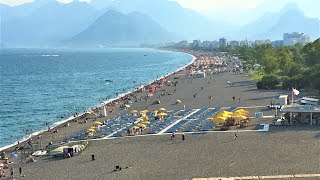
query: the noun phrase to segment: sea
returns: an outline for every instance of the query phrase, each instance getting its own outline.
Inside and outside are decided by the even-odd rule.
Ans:
[[[22,140],[26,138],[31,134],[42,130],[47,129],[47,125],[52,126],[69,118],[75,113],[83,113],[87,108],[96,107],[103,101],[114,98],[117,98],[117,94],[133,91],[138,86],[149,83],[156,79],[173,72],[177,69],[191,62],[193,57],[187,54],[176,52],[164,51],[152,49],[128,48],[104,48],[102,49],[2,49],[0,56],[0,147],[4,147]]]

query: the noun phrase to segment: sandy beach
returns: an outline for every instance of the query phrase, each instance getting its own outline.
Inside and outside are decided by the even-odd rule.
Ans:
[[[232,133],[214,133],[195,135],[188,135],[185,142],[180,141],[180,137],[173,141],[166,135],[161,136],[133,137],[110,140],[94,141],[79,157],[61,160],[52,159],[47,157],[37,159],[36,163],[25,163],[24,159],[20,164],[20,158],[12,159],[14,168],[22,167],[26,176],[22,179],[188,179],[200,177],[243,175],[258,175],[286,173],[307,173],[302,171],[314,172],[316,160],[310,157],[314,148],[309,148],[302,154],[310,154],[305,158],[298,158],[303,160],[300,165],[298,160],[290,160],[287,158],[296,154],[288,152],[292,149],[302,150],[304,147],[295,143],[299,140],[290,139],[301,135],[301,131],[286,130],[285,133],[277,133],[282,130],[271,128],[271,132],[265,133],[241,133],[239,141],[234,141]],[[58,143],[67,137],[72,135],[93,125],[95,121],[103,121],[111,119],[120,114],[128,114],[132,109],[141,110],[146,109],[150,111],[164,107],[168,110],[185,109],[200,109],[198,108],[265,106],[269,105],[272,98],[277,97],[281,94],[291,94],[287,91],[275,90],[257,90],[255,84],[249,80],[246,75],[229,72],[214,74],[209,74],[204,78],[185,77],[177,79],[175,75],[170,75],[166,80],[172,82],[170,86],[166,85],[157,88],[152,97],[144,98],[149,92],[136,92],[127,96],[133,99],[129,109],[120,108],[124,100],[120,100],[107,107],[108,117],[98,118],[92,115],[69,122],[69,127],[65,124],[59,125],[57,133],[49,132],[43,134],[41,143],[44,148],[49,142]],[[316,132],[312,131],[302,135],[301,142],[311,147],[319,144],[314,137]],[[272,159],[281,156],[290,165],[297,168],[282,168],[283,161],[277,160],[273,166],[279,169],[275,171],[271,166]],[[117,164],[129,168],[120,172],[111,172]],[[90,162],[91,153],[97,156],[97,161]],[[309,162],[313,169],[305,170]],[[267,111],[265,115],[272,115],[273,111]],[[254,166],[261,166],[257,171],[253,170]],[[152,104],[159,99],[160,104]],[[193,53],[198,59],[199,53]],[[233,82],[232,88],[227,82]],[[40,139],[33,138],[35,143]],[[178,99],[181,103],[175,104]]]

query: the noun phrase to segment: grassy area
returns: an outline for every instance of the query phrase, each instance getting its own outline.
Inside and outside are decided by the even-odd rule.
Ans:
[[[263,77],[264,73],[260,70],[255,69],[254,71],[253,69],[253,76],[249,79],[256,82],[260,81]]]

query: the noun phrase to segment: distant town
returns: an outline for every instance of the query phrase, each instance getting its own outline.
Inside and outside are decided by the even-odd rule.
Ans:
[[[252,47],[261,45],[266,44],[271,44],[273,48],[274,47],[293,46],[298,43],[303,45],[309,43],[310,41],[310,36],[300,32],[294,32],[290,33],[285,33],[283,34],[283,38],[282,40],[278,40],[272,41],[270,39],[258,40],[253,41],[243,40],[239,41],[233,40],[228,41],[226,38],[221,38],[218,40],[212,41],[208,41],[194,40],[191,43],[186,40],[181,41],[177,43],[172,43],[162,44],[159,46],[172,46],[176,48],[189,49],[187,48],[196,49],[203,49],[212,50],[216,49],[220,47],[224,47],[231,46],[231,47],[244,46]]]

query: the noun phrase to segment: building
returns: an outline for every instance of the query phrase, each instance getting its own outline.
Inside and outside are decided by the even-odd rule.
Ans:
[[[206,49],[211,49],[211,42],[209,41],[203,41],[202,43],[202,47]]]
[[[267,40],[256,40],[254,44],[256,45],[254,46],[257,46],[265,44],[271,44],[271,42],[268,38]]]
[[[201,41],[199,40],[193,40],[192,46],[190,47],[195,48],[200,48],[201,46]]]
[[[230,41],[229,44],[230,46],[235,47],[239,46],[240,45],[239,41]]]
[[[278,40],[274,41],[271,43],[272,47],[279,47],[284,46],[284,41],[282,40]]]
[[[219,46],[222,47],[226,47],[227,45],[227,40],[224,38],[220,38],[219,41]]]
[[[283,36],[283,41],[284,41],[283,45],[286,46],[292,46],[296,44],[297,43],[305,44],[309,42],[310,42],[310,38],[309,36],[304,34],[305,33],[294,32],[292,33],[284,33]]]
[[[316,125],[320,123],[320,106],[304,105],[299,105],[295,104],[293,105],[285,105],[280,109],[280,113],[283,113],[285,117],[285,122],[292,125],[295,124],[303,124]]]
[[[217,41],[212,41],[211,44],[211,49],[214,49],[219,48],[219,42]]]
[[[186,41],[181,41],[176,44],[175,46],[178,48],[189,48],[189,44],[188,41],[184,40]]]

